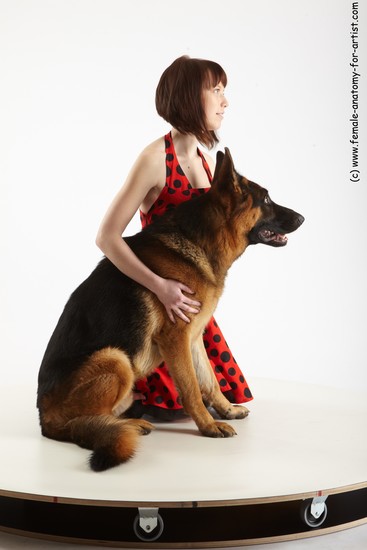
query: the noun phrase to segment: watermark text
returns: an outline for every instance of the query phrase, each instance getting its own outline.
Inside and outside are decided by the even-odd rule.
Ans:
[[[359,123],[359,103],[360,97],[359,92],[360,74],[359,70],[360,62],[360,54],[358,49],[359,45],[359,2],[352,2],[351,7],[351,28],[350,32],[351,42],[351,59],[350,63],[351,73],[351,105],[350,118],[349,122],[351,123],[350,141],[351,149],[351,159],[350,182],[360,182],[359,157],[359,132],[360,128]]]

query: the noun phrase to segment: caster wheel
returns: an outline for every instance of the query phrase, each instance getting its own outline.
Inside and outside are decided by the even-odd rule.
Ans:
[[[157,520],[157,526],[153,529],[150,530],[149,524],[146,528],[147,530],[143,529],[139,523],[140,519],[139,515],[136,516],[134,520],[133,527],[135,535],[142,541],[147,542],[152,542],[158,539],[161,535],[164,529],[164,525],[162,517],[158,513]]]
[[[301,518],[305,524],[309,527],[314,528],[320,527],[324,522],[327,516],[327,506],[325,502],[321,505],[316,505],[313,507],[312,501],[304,501],[301,506],[300,515],[301,513]]]

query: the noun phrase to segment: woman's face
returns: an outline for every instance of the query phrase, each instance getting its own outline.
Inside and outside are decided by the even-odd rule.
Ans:
[[[208,89],[203,89],[203,104],[205,113],[207,129],[211,131],[219,130],[223,119],[225,109],[228,105],[228,102],[224,94],[225,90],[223,85],[220,81],[216,86]]]

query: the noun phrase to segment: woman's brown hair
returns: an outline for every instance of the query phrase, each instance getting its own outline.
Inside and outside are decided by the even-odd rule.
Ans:
[[[198,141],[210,149],[216,145],[219,140],[215,132],[207,129],[203,101],[203,90],[213,88],[220,82],[226,87],[227,79],[225,71],[217,62],[183,56],[175,60],[162,74],[156,90],[156,107],[158,114],[168,122],[181,133],[195,135]]]

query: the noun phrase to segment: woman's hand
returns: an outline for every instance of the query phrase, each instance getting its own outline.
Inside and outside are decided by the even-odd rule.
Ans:
[[[199,313],[201,305],[201,303],[195,300],[190,299],[186,294],[194,294],[194,292],[187,286],[177,281],[169,279],[161,279],[158,289],[155,290],[156,295],[165,307],[170,320],[174,323],[176,322],[175,315],[176,315],[189,324],[190,320],[183,312],[192,313]]]

